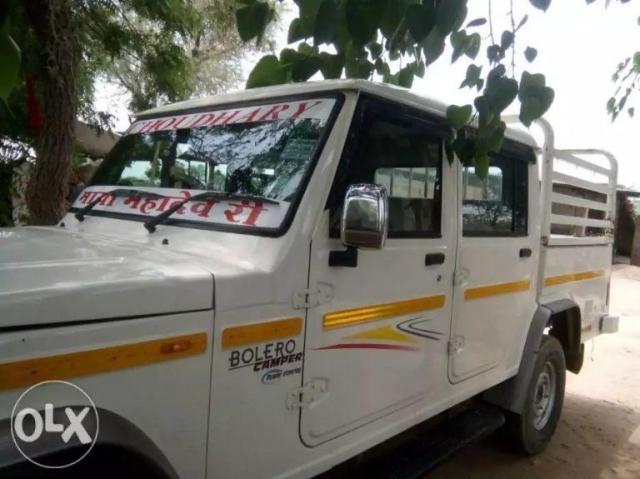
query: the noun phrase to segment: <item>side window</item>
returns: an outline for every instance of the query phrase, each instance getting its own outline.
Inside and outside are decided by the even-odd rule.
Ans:
[[[389,195],[389,237],[394,238],[427,237],[436,237],[440,235],[441,217],[442,141],[434,134],[432,127],[414,117],[404,118],[400,115],[389,116],[380,111],[366,113],[361,129],[354,139],[357,143],[357,147],[353,149],[353,156],[344,167],[348,168],[341,189],[343,197],[347,185],[357,183],[373,183],[385,186]],[[331,237],[337,237],[341,208],[332,212],[331,225]]]
[[[522,236],[527,234],[528,162],[520,159],[500,155],[492,158],[488,173],[485,178],[477,177],[474,166],[464,166],[463,171],[463,236]]]

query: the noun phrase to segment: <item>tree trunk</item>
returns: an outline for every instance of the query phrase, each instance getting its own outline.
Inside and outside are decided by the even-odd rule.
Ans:
[[[31,224],[55,224],[63,215],[67,196],[71,157],[74,149],[75,137],[74,128],[77,110],[77,89],[76,76],[78,61],[78,43],[72,19],[71,0],[30,0],[25,3],[27,14],[37,37],[41,48],[37,78],[41,88],[44,116],[43,130],[35,145],[37,157],[34,170],[28,186],[27,201],[29,207]]]
[[[637,217],[635,223],[635,233],[633,237],[633,240],[631,254],[631,264],[636,266],[640,266],[640,217]]]

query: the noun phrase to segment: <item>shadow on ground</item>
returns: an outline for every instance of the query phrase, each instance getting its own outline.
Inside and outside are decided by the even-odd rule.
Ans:
[[[505,446],[498,433],[479,443],[466,448],[428,475],[426,479],[455,478],[542,478],[547,479],[640,478],[640,437],[633,441],[628,441],[636,430],[640,431],[640,413],[629,407],[602,400],[597,400],[573,394],[567,394],[560,423],[553,440],[546,451],[536,457],[523,457],[506,451]]]

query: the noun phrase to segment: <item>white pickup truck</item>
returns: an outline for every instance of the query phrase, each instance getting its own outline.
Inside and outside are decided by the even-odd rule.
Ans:
[[[0,477],[51,474],[61,477],[129,477],[235,478],[308,477],[320,474],[461,403],[483,401],[505,416],[515,445],[528,454],[538,453],[549,442],[561,414],[566,370],[580,371],[586,341],[617,328],[617,318],[607,314],[617,165],[612,155],[594,150],[556,150],[550,125],[539,121],[546,138],[541,148],[528,133],[508,129],[501,153],[493,156],[486,178],[445,154],[445,106],[403,90],[363,81],[344,80],[272,87],[168,105],[139,114],[57,226],[0,229]],[[44,381],[66,381],[84,392],[96,408],[90,450],[68,468],[61,469],[86,443],[80,435],[60,437],[62,411],[85,403],[60,386],[30,399],[25,413],[25,394]]]

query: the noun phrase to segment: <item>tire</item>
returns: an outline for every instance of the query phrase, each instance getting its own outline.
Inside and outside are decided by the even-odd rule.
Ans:
[[[507,417],[506,432],[511,445],[519,452],[529,455],[534,455],[542,452],[550,441],[556,429],[561,413],[565,391],[566,369],[565,357],[562,346],[556,338],[544,335],[542,339],[541,345],[537,355],[531,380],[528,389],[523,410],[521,414],[508,413]]]

